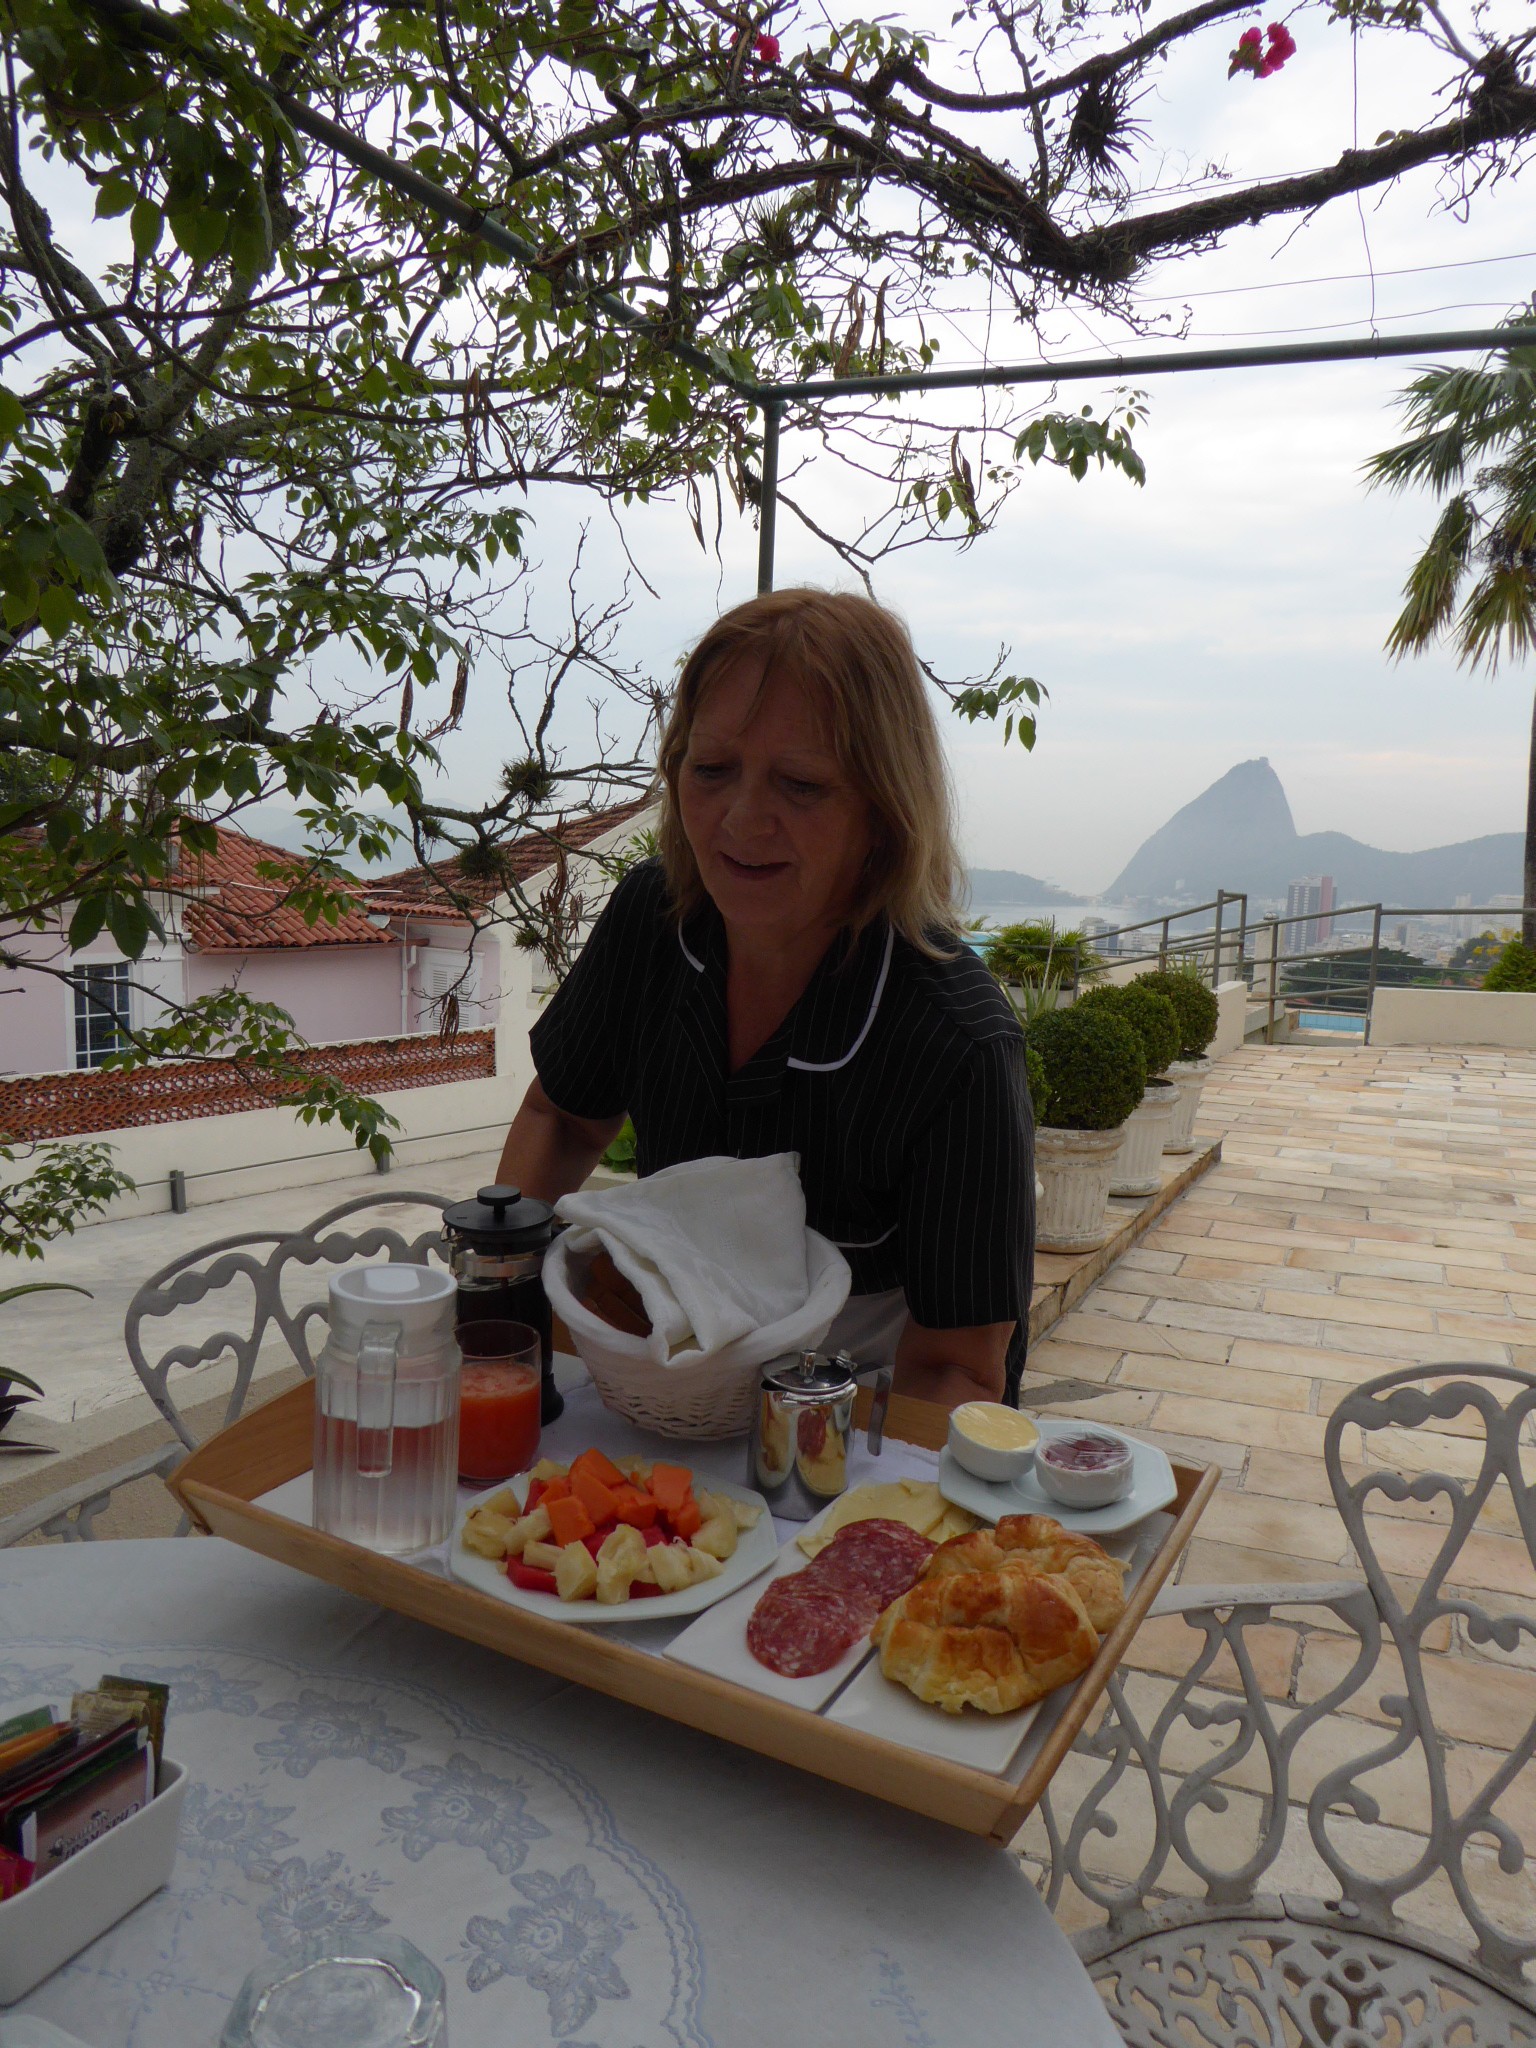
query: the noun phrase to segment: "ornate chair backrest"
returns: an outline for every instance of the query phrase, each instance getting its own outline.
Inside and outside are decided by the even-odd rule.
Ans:
[[[1440,1367],[1392,1372],[1349,1392],[1333,1411],[1325,1435],[1325,1467],[1341,1523],[1338,1557],[1351,1544],[1366,1582],[1175,1587],[1157,1602],[1165,1633],[1156,1661],[1164,1679],[1122,1670],[1109,1683],[1109,1713],[1081,1744],[1041,1820],[1052,1871],[1046,1897],[1054,1904],[1068,1880],[1107,1913],[1108,1927],[1078,1941],[1090,1960],[1154,1925],[1243,1908],[1282,1872],[1287,1904],[1312,1893],[1359,1928],[1384,1930],[1421,1916],[1413,1894],[1448,1890],[1472,1934],[1473,1962],[1489,1980],[1530,1997],[1523,1967],[1536,1956],[1536,1917],[1530,1906],[1536,1834],[1529,1819],[1536,1766],[1536,1482],[1536,1375],[1508,1367]],[[1203,1906],[1154,1905],[1158,1890],[1188,1894],[1192,1877]]]
[[[170,1385],[173,1371],[194,1369],[232,1353],[236,1370],[221,1427],[239,1416],[264,1343],[278,1336],[303,1373],[314,1376],[314,1346],[324,1340],[325,1285],[298,1302],[284,1291],[303,1284],[313,1267],[339,1269],[355,1261],[387,1257],[390,1262],[425,1264],[434,1256],[446,1258],[440,1218],[447,1197],[409,1190],[359,1197],[337,1205],[298,1231],[241,1233],[185,1253],[148,1279],[134,1294],[125,1319],[125,1342],[136,1373],[157,1407],[188,1449],[197,1443]],[[216,1304],[221,1315],[238,1302],[240,1327],[220,1327],[147,1357],[145,1347],[166,1334],[159,1321],[226,1293]],[[361,1222],[362,1211],[397,1211],[410,1205],[431,1216]],[[409,1220],[422,1226],[406,1235]]]
[[[1348,1395],[1331,1416],[1324,1449],[1333,1494],[1398,1664],[1378,1702],[1387,1725],[1361,1756],[1321,1776],[1308,1802],[1308,1825],[1316,1850],[1354,1909],[1383,1921],[1397,1914],[1399,1903],[1431,1882],[1446,1884],[1475,1939],[1476,1960],[1495,1977],[1515,1982],[1536,1953],[1530,1869],[1536,1862],[1536,1831],[1518,1832],[1518,1803],[1531,1810],[1536,1744],[1536,1376],[1512,1367],[1412,1368],[1371,1381]],[[1383,1855],[1379,1832],[1362,1868],[1357,1820],[1375,1823],[1377,1802],[1362,1781],[1405,1760],[1427,1805],[1428,1837],[1395,1857]],[[1443,1650],[1448,1634],[1476,1698],[1451,1721]],[[1356,1430],[1366,1463],[1346,1464]],[[1505,1882],[1525,1870],[1524,1898]],[[1457,1738],[1451,1770],[1446,1738]]]

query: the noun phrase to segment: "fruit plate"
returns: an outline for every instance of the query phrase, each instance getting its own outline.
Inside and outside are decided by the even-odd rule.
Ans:
[[[1074,1509],[1054,1501],[1039,1484],[1032,1469],[1015,1482],[991,1483],[978,1479],[961,1466],[946,1446],[941,1456],[937,1482],[944,1498],[992,1523],[1009,1514],[1034,1513],[1052,1516],[1070,1530],[1101,1537],[1127,1530],[1174,1502],[1178,1489],[1171,1462],[1161,1449],[1102,1424],[1078,1419],[1048,1418],[1038,1421],[1042,1443],[1090,1430],[1128,1444],[1133,1456],[1131,1490],[1119,1500],[1097,1509]]]
[[[521,1505],[530,1483],[526,1474],[487,1489],[460,1505],[447,1552],[452,1575],[470,1586],[518,1608],[561,1621],[595,1625],[657,1621],[697,1615],[771,1568],[779,1554],[779,1540],[766,1502],[760,1494],[721,1479],[707,1478],[708,1491],[759,1507],[761,1513],[755,1527],[740,1532],[736,1553],[724,1563],[720,1575],[679,1591],[608,1605],[593,1600],[563,1601],[551,1595],[514,1586],[499,1563],[466,1551],[462,1546],[462,1526],[477,1505],[511,1488]]]

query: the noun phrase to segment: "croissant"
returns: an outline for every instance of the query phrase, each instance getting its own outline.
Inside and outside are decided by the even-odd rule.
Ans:
[[[920,1700],[956,1715],[967,1705],[997,1715],[1031,1704],[1088,1668],[1100,1642],[1076,1590],[1068,1580],[1016,1571],[948,1573],[923,1580],[884,1611],[870,1633],[880,1648],[880,1668],[884,1676],[907,1687]]]
[[[1112,1627],[1124,1611],[1123,1579],[1127,1566],[1109,1555],[1092,1537],[1068,1531],[1052,1517],[1035,1514],[1004,1516],[992,1530],[982,1529],[941,1543],[930,1560],[925,1577],[976,1572],[1015,1571],[1066,1579],[1079,1595],[1093,1627],[1102,1634]]]

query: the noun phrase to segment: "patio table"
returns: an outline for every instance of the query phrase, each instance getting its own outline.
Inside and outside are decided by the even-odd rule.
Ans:
[[[336,1929],[364,1939],[385,1929],[410,1939],[446,1972],[452,2048],[786,2048],[949,2048],[1113,2048],[1119,2038],[1075,1953],[1008,1850],[748,1753],[403,1618],[218,1540],[26,1547],[0,1553],[0,1712],[61,1698],[110,1669],[163,1678],[174,1687],[167,1749],[191,1773],[173,1882],[21,2003],[97,2048],[210,2048],[244,1973],[301,1937]]]

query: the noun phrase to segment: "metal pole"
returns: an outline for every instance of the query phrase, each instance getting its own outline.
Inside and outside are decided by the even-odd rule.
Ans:
[[[1241,892],[1238,898],[1240,905],[1240,917],[1237,960],[1236,978],[1246,981],[1246,967],[1248,928],[1248,892]]]
[[[759,511],[758,595],[772,591],[774,584],[780,433],[784,401],[774,396],[763,401],[764,422],[762,474]]]
[[[1223,933],[1223,919],[1226,891],[1219,889],[1215,909],[1211,984],[1213,991],[1219,986],[1221,975],[1221,964]]]
[[[1169,930],[1170,918],[1166,916],[1161,920],[1161,932],[1159,954],[1159,970],[1167,971],[1168,966]]]
[[[1190,351],[1177,355],[1164,351],[1063,362],[1002,365],[993,367],[837,378],[821,378],[773,384],[772,390],[794,397],[895,395],[920,391],[1069,381],[1082,379],[1349,361],[1422,354],[1503,351],[1536,343],[1536,327],[1524,326],[1369,337],[1323,343],[1286,344]]]
[[[1369,1046],[1374,995],[1378,980],[1379,952],[1382,917],[1382,905],[1374,906],[1373,925],[1367,985],[1365,995],[1365,1025],[1363,1043]]]
[[[1279,924],[1278,919],[1270,919],[1270,947],[1268,971],[1268,1018],[1266,1028],[1266,1043],[1273,1046],[1276,1014],[1276,1000],[1278,984]]]

